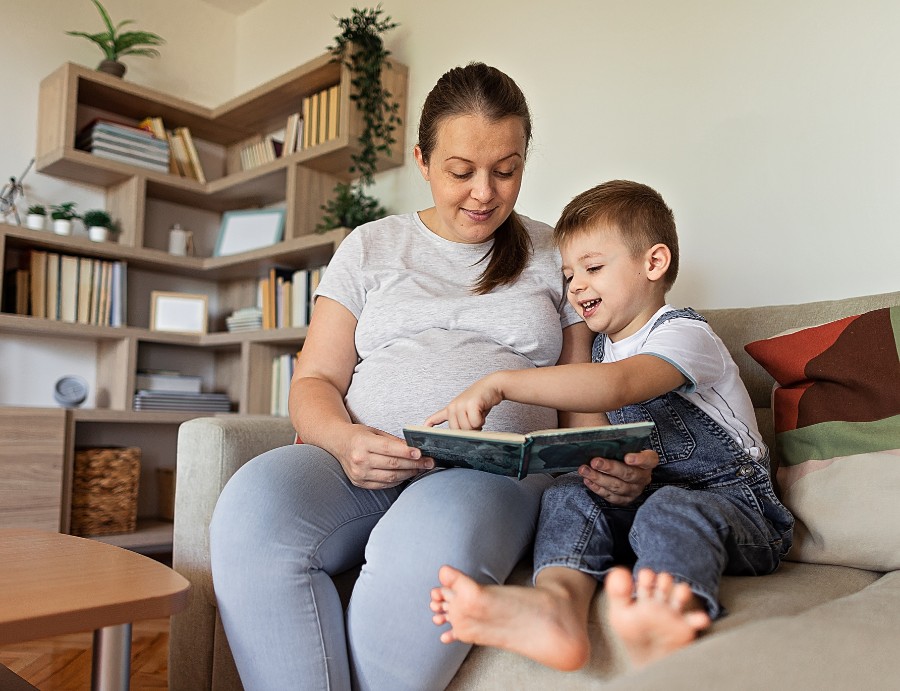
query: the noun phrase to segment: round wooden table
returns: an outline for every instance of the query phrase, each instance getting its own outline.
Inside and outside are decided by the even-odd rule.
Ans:
[[[117,691],[129,688],[132,621],[170,616],[187,606],[190,584],[186,579],[165,565],[137,553],[92,540],[63,534],[24,529],[0,529],[0,645],[38,639],[68,633],[94,631],[92,686],[93,691]]]

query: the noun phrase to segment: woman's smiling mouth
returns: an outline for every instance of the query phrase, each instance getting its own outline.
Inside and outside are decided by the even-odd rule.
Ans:
[[[479,222],[483,222],[490,218],[496,208],[494,208],[483,210],[472,210],[463,208],[462,211],[473,220]]]

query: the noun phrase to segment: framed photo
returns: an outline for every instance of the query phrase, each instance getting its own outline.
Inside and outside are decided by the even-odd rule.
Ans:
[[[194,334],[205,334],[207,330],[207,321],[208,299],[207,295],[159,291],[151,291],[151,314],[150,329],[154,331],[161,331]]]
[[[223,214],[222,220],[213,256],[225,256],[270,246],[282,240],[284,229],[285,209],[263,209],[228,211]]]

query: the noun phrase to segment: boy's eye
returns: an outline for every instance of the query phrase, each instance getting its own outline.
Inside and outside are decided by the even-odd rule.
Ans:
[[[573,278],[573,275],[563,275],[564,283],[566,285],[570,284]]]
[[[594,266],[587,267],[587,271],[590,273],[596,272],[603,268],[603,265],[598,265]]]

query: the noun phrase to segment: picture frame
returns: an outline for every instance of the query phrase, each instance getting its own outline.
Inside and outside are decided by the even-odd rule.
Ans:
[[[214,253],[215,257],[231,255],[271,246],[282,240],[284,231],[285,208],[270,208],[268,209],[236,210],[224,212],[222,218]]]
[[[150,327],[151,331],[160,331],[177,333],[202,335],[207,333],[208,296],[204,294],[194,294],[153,290],[151,294],[151,310]]]

